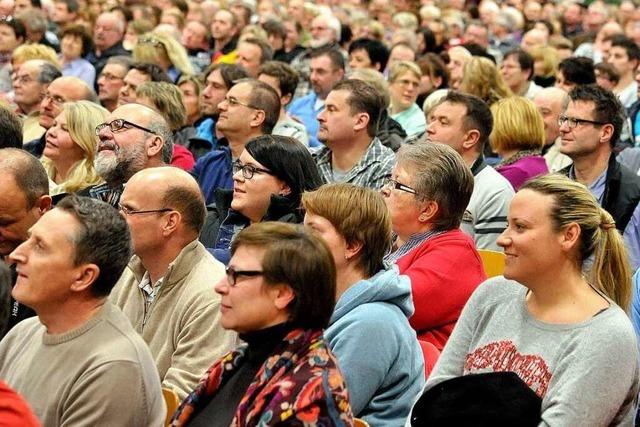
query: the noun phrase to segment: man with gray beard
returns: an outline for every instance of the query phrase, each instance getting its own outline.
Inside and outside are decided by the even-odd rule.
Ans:
[[[105,201],[113,206],[118,207],[124,184],[137,172],[146,168],[161,166],[170,163],[173,152],[173,146],[170,128],[162,116],[154,110],[139,104],[132,103],[121,106],[112,112],[105,122],[96,127],[96,134],[99,140],[97,153],[94,163],[97,173],[105,180],[104,184],[94,186],[82,191],[78,194]]]

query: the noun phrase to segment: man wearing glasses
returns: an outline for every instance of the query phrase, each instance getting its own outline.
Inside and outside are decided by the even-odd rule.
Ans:
[[[93,89],[82,80],[76,77],[70,76],[61,76],[52,81],[44,91],[44,95],[39,104],[39,125],[46,130],[52,127],[55,119],[61,112],[64,103],[85,100],[98,103],[98,99]],[[26,149],[37,157],[41,156],[45,147],[45,133],[40,138],[32,140],[24,145]]]
[[[220,323],[220,296],[212,291],[212,285],[224,277],[224,266],[212,256],[197,239],[204,223],[205,211],[204,199],[196,182],[188,173],[173,167],[158,167],[137,172],[127,183],[118,207],[128,223],[132,239],[134,255],[112,293],[110,298],[125,314],[150,348],[164,387],[173,389],[182,399],[195,388],[201,376],[209,366],[211,358],[219,358],[235,346],[236,334],[223,328]]]
[[[230,88],[223,99],[218,105],[218,119],[216,123],[216,129],[225,137],[218,140],[219,149],[213,151],[198,159],[192,173],[198,182],[208,204],[215,202],[215,191],[219,188],[229,189],[233,188],[233,175],[232,166],[233,160],[237,159],[244,149],[245,144],[252,138],[271,133],[278,120],[280,109],[280,99],[276,91],[266,83],[253,79],[243,79]]]
[[[628,252],[632,268],[637,269],[640,264],[640,210],[637,205],[640,200],[640,177],[616,161],[612,149],[619,139],[625,115],[623,106],[612,91],[593,85],[579,85],[568,93],[569,101],[558,121],[561,138],[560,151],[572,159],[574,163],[560,171],[586,186],[600,203],[614,218],[616,227],[623,235]]]
[[[173,144],[171,138],[171,132],[164,118],[155,110],[139,104],[126,104],[116,109],[110,114],[105,122],[96,127],[96,133],[98,140],[98,148],[94,163],[97,173],[105,180],[105,184],[89,187],[78,194],[102,200],[117,208],[125,183],[137,172],[146,168],[161,166],[170,163],[173,153]]]

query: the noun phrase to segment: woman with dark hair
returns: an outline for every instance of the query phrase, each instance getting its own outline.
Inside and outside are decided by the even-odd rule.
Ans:
[[[88,87],[93,87],[95,82],[96,74],[94,66],[84,58],[88,53],[93,51],[94,46],[93,41],[91,36],[84,26],[80,25],[73,25],[63,29],[60,46],[61,48],[60,61],[62,64],[62,72],[63,76],[74,76],[80,78],[90,86]]]
[[[303,222],[303,214],[300,208],[302,192],[317,189],[323,182],[314,160],[306,147],[294,138],[276,135],[263,135],[252,139],[246,144],[245,149],[233,164],[233,190],[218,189],[215,193],[215,206],[209,214],[200,239],[218,260],[226,264],[229,260],[229,247],[235,235],[249,224],[264,221],[276,221],[298,223]]]
[[[173,426],[326,426],[353,426],[353,418],[344,381],[323,334],[333,311],[336,288],[336,268],[330,251],[321,239],[298,225],[269,222],[251,225],[238,233],[231,246],[231,257],[225,278],[215,285],[215,291],[221,295],[221,325],[238,332],[245,343],[215,362],[195,389],[181,405],[171,421]]]

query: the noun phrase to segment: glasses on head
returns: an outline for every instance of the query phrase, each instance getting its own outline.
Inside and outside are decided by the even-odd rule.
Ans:
[[[394,189],[406,192],[412,194],[416,195],[417,191],[414,189],[391,178],[387,178],[384,183],[382,188],[385,189],[389,190]]]
[[[156,39],[148,37],[145,37],[138,39],[138,43],[151,45],[155,47],[164,47],[163,43],[160,41]]]
[[[257,108],[247,103],[240,101],[233,97],[225,97],[224,99],[229,105],[230,106],[238,106],[238,105],[246,107],[252,109],[259,110],[259,108]]]
[[[109,127],[110,131],[115,133],[115,132],[119,131],[124,128],[125,129],[136,128],[152,134],[157,135],[157,133],[149,129],[123,119],[116,119],[108,123],[103,123],[96,126],[95,130],[95,134],[99,135],[100,131],[106,127]]]
[[[235,286],[237,282],[239,276],[251,277],[255,277],[265,274],[261,271],[255,270],[237,270],[232,267],[227,267],[225,271],[226,273],[227,280],[230,286]]]
[[[578,125],[583,124],[602,125],[606,124],[606,123],[585,119],[563,116],[565,115],[558,116],[558,125],[561,126],[566,122],[571,130],[572,129],[576,128]]]
[[[244,164],[237,160],[233,162],[233,173],[235,174],[241,171],[244,178],[247,179],[252,179],[255,173],[263,173],[273,175],[273,172],[266,169],[259,168],[250,164]]]
[[[134,215],[142,214],[157,213],[171,212],[174,209],[167,208],[148,210],[137,210],[126,207],[119,203],[118,206],[119,211],[120,211],[127,216]]]

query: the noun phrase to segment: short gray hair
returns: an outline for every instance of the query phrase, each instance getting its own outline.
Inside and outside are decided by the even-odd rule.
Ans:
[[[151,122],[148,127],[152,132],[163,139],[162,156],[162,160],[165,164],[169,165],[171,163],[173,155],[173,135],[168,125],[164,119]]]
[[[416,192],[416,198],[420,201],[435,201],[438,205],[438,215],[433,221],[433,225],[436,231],[445,231],[458,228],[470,199],[474,185],[474,179],[470,169],[459,154],[450,147],[442,144],[427,142],[412,144],[403,144],[397,154],[397,164],[402,165],[411,175],[412,185]]]
[[[62,76],[61,71],[53,64],[47,61],[43,61],[40,65],[39,72],[37,77],[37,81],[42,84],[49,84],[54,80]]]

